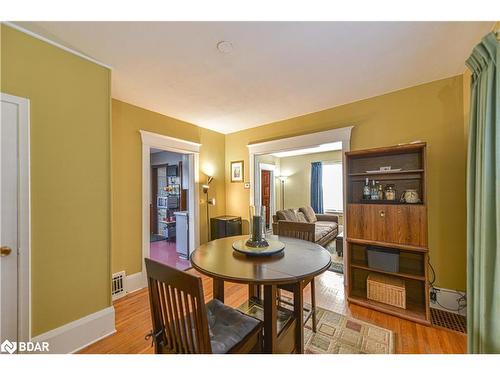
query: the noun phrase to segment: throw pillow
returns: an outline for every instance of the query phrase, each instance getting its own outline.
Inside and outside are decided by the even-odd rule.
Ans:
[[[294,209],[286,209],[288,210],[283,210],[284,216],[285,216],[285,220],[290,221],[297,221],[297,217],[296,213]]]
[[[303,222],[307,223],[308,222],[305,216],[302,211],[301,213],[300,210],[297,214],[298,222]]]
[[[303,213],[308,223],[315,223],[317,220],[316,215],[313,209],[309,206],[304,206],[306,207],[301,207],[299,210]]]
[[[278,220],[287,220],[285,214],[285,210],[278,210],[276,214],[278,218]]]
[[[279,220],[292,221],[296,222],[300,221],[298,209],[288,209],[284,210],[278,210],[276,214]]]

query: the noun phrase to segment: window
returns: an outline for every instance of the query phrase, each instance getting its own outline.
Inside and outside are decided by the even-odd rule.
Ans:
[[[325,211],[332,211],[343,212],[343,178],[342,165],[341,161],[336,163],[323,163],[322,176],[323,200],[323,204]]]

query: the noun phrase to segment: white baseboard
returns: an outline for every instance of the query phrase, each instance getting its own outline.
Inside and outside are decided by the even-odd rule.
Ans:
[[[147,282],[143,277],[142,273],[140,272],[134,274],[126,276],[126,292],[129,293],[133,292],[146,287],[147,286]]]
[[[430,300],[430,307],[441,310],[447,311],[465,316],[466,316],[466,308],[458,310],[460,307],[458,300],[460,297],[459,293],[464,296],[465,292],[461,291],[452,290],[438,287],[433,287],[436,291],[436,295],[437,303]]]
[[[96,312],[57,328],[32,338],[31,342],[49,342],[49,354],[61,354],[74,353],[99,340],[116,332],[115,327],[115,311],[113,305],[102,310]]]

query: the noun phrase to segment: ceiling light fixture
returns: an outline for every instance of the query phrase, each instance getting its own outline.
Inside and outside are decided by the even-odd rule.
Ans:
[[[217,49],[222,53],[229,53],[233,50],[233,46],[231,42],[227,41],[221,41],[217,43]]]

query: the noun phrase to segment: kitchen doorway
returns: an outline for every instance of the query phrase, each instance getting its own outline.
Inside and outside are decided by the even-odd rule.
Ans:
[[[200,144],[193,142],[140,130],[142,143],[142,258],[151,258],[151,244],[152,234],[157,234],[163,237],[168,237],[167,234],[173,234],[173,229],[168,229],[169,221],[175,220],[175,231],[179,224],[175,218],[174,212],[180,213],[181,197],[181,188],[178,192],[179,198],[179,210],[172,208],[171,212],[162,216],[152,215],[153,203],[168,207],[168,197],[158,197],[159,193],[154,198],[152,187],[153,183],[152,162],[153,154],[165,151],[175,154],[180,154],[187,163],[188,167],[183,174],[184,180],[183,187],[187,189],[185,214],[183,222],[188,228],[182,232],[187,235],[187,248],[182,256],[189,259],[190,253],[199,246],[199,178],[198,173]],[[144,261],[143,260],[139,283],[133,285],[135,290],[147,286],[147,279]],[[164,221],[162,228],[167,227],[167,232],[158,230],[156,226],[160,221]],[[175,253],[180,242],[176,231],[175,233],[176,238],[175,245]],[[168,172],[165,167],[165,184]],[[185,268],[186,264],[184,262],[179,268]],[[158,198],[165,199],[159,203]],[[169,173],[173,174],[173,167]],[[174,188],[170,188],[173,193]],[[177,165],[177,174],[179,172]],[[155,185],[158,186],[158,180]],[[166,194],[169,188],[167,187]]]
[[[190,269],[189,254],[188,220],[189,210],[188,204],[189,188],[189,160],[188,155],[154,148],[150,148],[151,175],[150,228],[150,258],[181,270]]]

